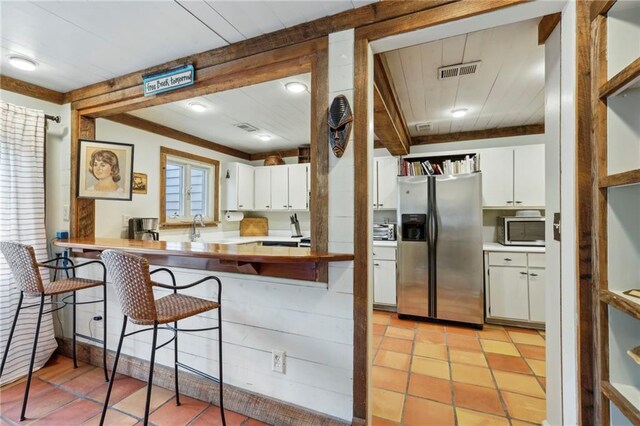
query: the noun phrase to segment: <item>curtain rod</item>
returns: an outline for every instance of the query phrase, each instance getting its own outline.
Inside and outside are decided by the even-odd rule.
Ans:
[[[51,120],[57,122],[55,123],[59,123],[61,122],[61,118],[60,116],[56,116],[45,114],[45,119],[47,120]]]

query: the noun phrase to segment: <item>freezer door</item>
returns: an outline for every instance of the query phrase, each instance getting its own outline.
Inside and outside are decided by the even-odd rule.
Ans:
[[[441,176],[436,177],[434,210],[436,221],[435,240],[435,317],[440,319],[478,324],[483,324],[483,273],[481,173],[467,175]]]
[[[396,282],[397,292],[397,312],[400,314],[429,317],[429,254],[427,237],[427,177],[398,177],[398,229],[397,233],[398,239],[397,278]]]

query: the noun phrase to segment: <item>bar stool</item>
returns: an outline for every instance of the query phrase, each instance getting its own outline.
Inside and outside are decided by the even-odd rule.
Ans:
[[[39,312],[36,327],[31,359],[27,378],[20,420],[24,420],[32,376],[42,316],[49,313],[62,309],[68,304],[73,305],[73,367],[77,369],[76,342],[77,337],[103,344],[103,368],[106,382],[109,378],[106,363],[107,317],[106,270],[103,263],[97,260],[87,262],[76,266],[70,259],[66,259],[72,266],[57,266],[62,259],[60,258],[50,259],[43,262],[37,262],[33,247],[15,242],[0,242],[0,250],[3,254],[14,276],[20,295],[18,306],[13,321],[0,368],[0,377],[2,376],[20,311],[24,309],[39,306]],[[76,332],[76,305],[81,304],[98,303],[103,301],[104,317],[104,331],[102,340],[87,336]],[[75,277],[75,270],[91,264],[100,264],[103,269],[103,280],[93,280]],[[76,291],[99,286],[103,286],[103,299],[85,302],[76,302]],[[44,285],[38,267],[42,267],[54,270],[54,281]],[[22,306],[25,293],[29,296],[40,296],[40,301],[36,304]],[[60,302],[45,302],[45,297],[58,295],[72,292]],[[44,304],[62,304],[43,313]],[[58,271],[65,271],[67,278],[56,281]],[[47,265],[56,261],[56,266]],[[68,276],[71,269],[72,275]],[[72,301],[66,301],[70,297]]]
[[[177,286],[174,274],[169,269],[160,268],[150,272],[148,261],[144,258],[115,250],[105,250],[101,255],[116,291],[124,317],[123,324],[101,417],[100,426],[104,422],[124,338],[145,331],[153,331],[144,420],[146,426],[148,422],[156,350],[174,341],[174,370],[176,405],[180,405],[178,383],[178,366],[219,384],[219,394],[222,423],[226,425],[223,403],[222,341],[221,300],[221,282],[216,276],[210,276],[183,286]],[[205,331],[218,329],[219,369],[219,378],[214,377],[178,361],[178,331],[190,332]],[[178,329],[178,321],[211,310],[218,310],[218,327],[191,329]],[[216,281],[218,287],[217,302],[176,293],[180,290],[187,289],[210,280]],[[151,280],[151,275],[159,272],[166,272],[171,278],[173,285],[160,284]],[[157,333],[159,329],[172,330],[174,336],[157,347]],[[173,290],[173,294],[162,297],[156,300],[153,293],[153,286],[166,289]],[[153,327],[141,329],[128,333],[126,331],[128,321],[138,325],[152,325]]]

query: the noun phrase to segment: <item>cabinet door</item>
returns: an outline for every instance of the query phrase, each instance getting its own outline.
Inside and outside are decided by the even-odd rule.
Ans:
[[[491,317],[507,318],[528,321],[529,317],[528,275],[526,268],[510,267],[490,267],[489,271],[490,289],[490,311]]]
[[[252,210],[254,203],[254,178],[253,167],[243,164],[237,164],[238,178],[237,182],[238,200],[238,210]]]
[[[289,175],[288,177],[289,187],[289,201],[288,205],[291,210],[304,210],[308,209],[308,191],[307,184],[308,164],[295,164],[287,166]]]
[[[271,202],[272,210],[288,210],[289,203],[288,194],[288,187],[289,183],[288,178],[288,170],[286,165],[281,166],[270,166],[271,170]]]
[[[396,261],[380,260],[374,262],[374,304],[396,305]]]
[[[545,207],[545,156],[544,145],[536,145],[522,146],[514,148],[514,202],[517,207]]]
[[[510,207],[514,205],[513,192],[513,172],[514,168],[512,148],[493,148],[481,151],[480,155],[481,161],[483,204],[484,207]]]
[[[373,197],[372,206],[374,209],[378,208],[378,160],[374,158],[373,165],[372,175],[373,177]]]
[[[271,210],[271,167],[256,167],[254,170],[254,210]]]
[[[530,321],[545,323],[545,287],[546,283],[545,276],[545,269],[541,268],[529,268],[529,301]]]
[[[377,190],[378,194],[377,207],[380,209],[397,209],[397,177],[398,173],[397,166],[397,159],[394,157],[377,158]]]

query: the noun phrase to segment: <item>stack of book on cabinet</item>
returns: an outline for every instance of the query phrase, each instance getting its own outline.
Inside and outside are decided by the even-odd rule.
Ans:
[[[480,156],[476,154],[474,155],[466,155],[462,158],[457,159],[453,158],[447,158],[437,157],[428,159],[414,158],[402,160],[400,171],[402,176],[443,175],[450,175],[474,173],[480,171]]]

